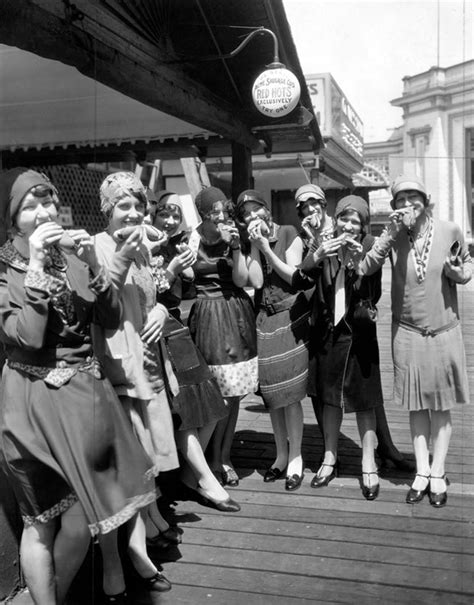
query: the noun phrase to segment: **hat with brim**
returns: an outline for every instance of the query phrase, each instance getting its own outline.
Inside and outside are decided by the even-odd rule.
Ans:
[[[312,199],[318,202],[321,206],[325,207],[327,204],[324,192],[319,186],[312,184],[306,184],[297,189],[295,196],[295,200],[297,207],[301,204]]]
[[[392,199],[390,203],[393,209],[395,204],[395,199],[398,193],[402,191],[416,191],[423,195],[425,206],[428,205],[428,196],[425,185],[415,176],[409,176],[401,175],[395,179],[391,187]]]
[[[257,204],[269,210],[268,205],[262,193],[256,190],[252,189],[248,189],[241,192],[237,199],[236,206],[236,210],[239,214],[245,203],[252,202]]]

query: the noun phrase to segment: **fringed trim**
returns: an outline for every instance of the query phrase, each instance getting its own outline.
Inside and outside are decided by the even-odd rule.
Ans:
[[[154,465],[148,469],[145,473],[144,476],[146,481],[148,481],[152,480],[158,476],[160,472],[160,470],[159,465]]]
[[[149,505],[156,500],[156,495],[155,491],[151,491],[144,494],[133,497],[130,502],[119,512],[108,518],[89,525],[89,529],[92,536],[109,533],[125,523],[133,517],[139,509]]]
[[[38,523],[47,523],[54,518],[62,514],[78,501],[77,496],[73,493],[71,493],[54,505],[54,506],[37,516],[26,515],[22,516],[25,527],[29,527]]]

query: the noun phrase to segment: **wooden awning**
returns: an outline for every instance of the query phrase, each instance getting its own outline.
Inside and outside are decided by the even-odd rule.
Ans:
[[[26,69],[15,75],[14,67],[2,76],[2,137],[0,142],[4,164],[21,162],[21,156],[61,156],[65,162],[92,154],[99,162],[102,155],[131,151],[138,154],[152,152],[178,157],[185,150],[204,155],[223,155],[223,146],[235,142],[255,151],[282,152],[293,149],[318,151],[322,141],[281,0],[75,0],[74,4],[66,0],[3,0],[0,27],[0,42],[36,54],[37,59],[30,58],[30,67],[37,64],[38,72],[28,75]],[[273,58],[273,43],[270,36],[257,36],[236,58],[221,58],[236,47],[251,28],[260,26],[272,29],[279,41],[280,60],[298,77],[302,90],[301,102],[289,116],[275,120],[262,115],[252,106],[251,89],[254,78]],[[40,76],[40,57],[58,62],[45,77]],[[4,50],[1,62],[10,55]]]

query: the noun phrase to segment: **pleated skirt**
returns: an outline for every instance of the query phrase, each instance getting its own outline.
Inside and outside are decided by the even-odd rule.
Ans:
[[[432,410],[443,411],[451,409],[457,404],[469,403],[469,391],[465,352],[460,325],[434,336],[425,336],[393,322],[392,327],[392,349],[394,368],[394,397],[402,406],[411,411],[424,410]]]

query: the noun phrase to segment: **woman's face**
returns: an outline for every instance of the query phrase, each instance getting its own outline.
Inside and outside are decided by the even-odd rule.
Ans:
[[[336,231],[338,236],[346,233],[355,239],[357,239],[361,236],[362,230],[362,223],[358,212],[352,210],[348,210],[337,217],[336,222]]]
[[[58,216],[54,193],[51,187],[47,185],[37,185],[28,192],[23,199],[15,218],[15,225],[18,231],[23,235],[29,237],[41,223],[52,221],[56,221]]]
[[[174,235],[182,221],[182,216],[180,207],[171,203],[166,203],[165,207],[155,213],[153,224],[156,228],[166,233],[170,237]]]
[[[214,203],[211,210],[206,214],[206,219],[212,222],[217,225],[217,224],[226,222],[229,218],[229,214],[227,206],[227,202],[219,201]]]
[[[113,233],[118,230],[128,226],[133,226],[142,224],[146,213],[146,200],[144,199],[138,198],[131,194],[126,194],[124,193],[115,204],[109,222],[109,231]]]
[[[403,191],[400,191],[396,196],[394,200],[395,209],[397,210],[405,208],[409,208],[412,210],[415,220],[422,215],[425,211],[425,199],[423,195],[419,192],[415,190],[407,190]]]
[[[314,199],[309,199],[309,200],[302,202],[299,207],[299,213],[303,220],[306,219],[305,223],[309,223],[313,228],[318,229],[323,222],[324,215],[324,211],[323,207],[318,200]]]
[[[242,210],[242,219],[247,226],[253,221],[257,219],[263,220],[264,222],[268,222],[269,215],[268,211],[265,207],[258,203],[252,201],[248,201],[243,204]]]

